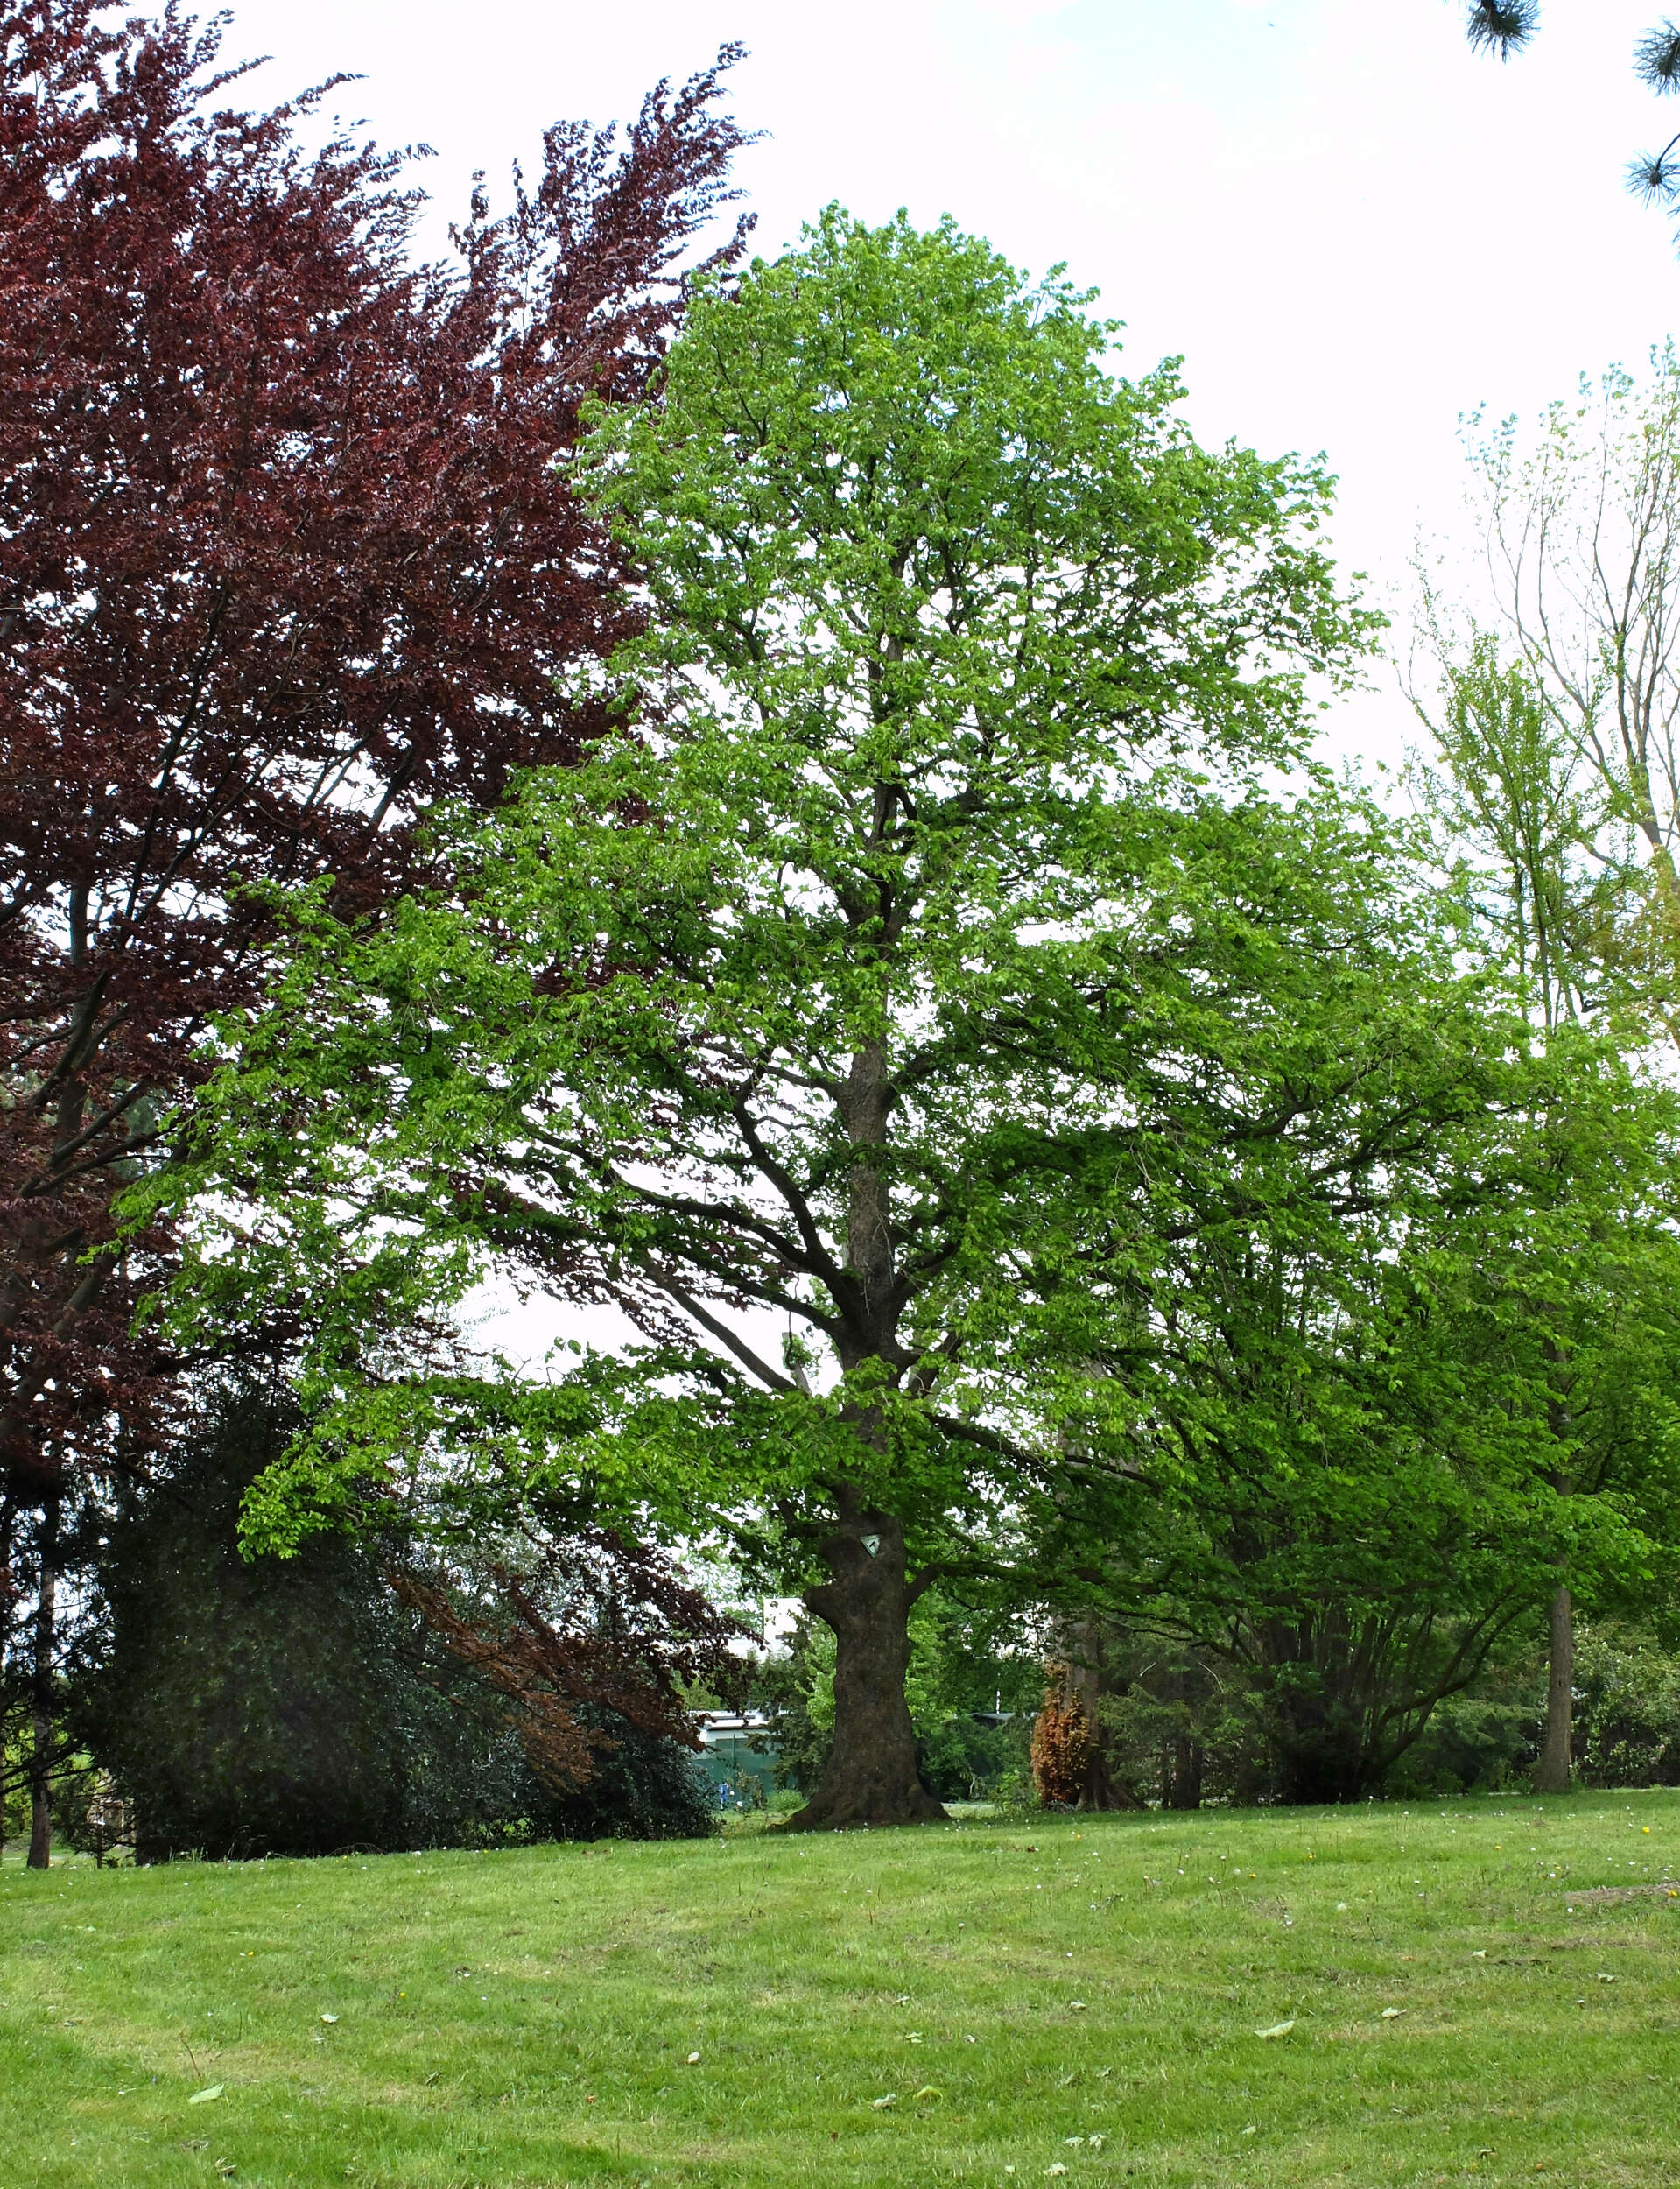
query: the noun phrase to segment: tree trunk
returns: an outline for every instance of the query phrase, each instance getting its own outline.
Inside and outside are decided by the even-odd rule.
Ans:
[[[1535,1791],[1544,1793],[1565,1793],[1571,1789],[1572,1763],[1572,1689],[1573,1659],[1572,1608],[1569,1587],[1559,1584],[1551,1601],[1550,1624],[1550,1664],[1546,1735],[1535,1776]]]
[[[864,1514],[833,1538],[826,1549],[833,1580],[805,1591],[805,1602],[833,1629],[836,1639],[834,1736],[821,1780],[806,1805],[789,1821],[791,1829],[835,1829],[864,1826],[899,1826],[945,1819],[945,1811],[921,1784],[904,1683],[910,1658],[908,1617],[915,1595],[908,1581],[903,1530],[886,1515]]]
[[[27,1866],[44,1870],[50,1866],[51,1827],[49,1782],[53,1732],[53,1676],[55,1637],[56,1573],[60,1496],[55,1489],[43,1503],[40,1539],[39,1582],[32,1671],[33,1749],[31,1766],[32,1825]]]
[[[1168,1772],[1163,1787],[1163,1807],[1176,1811],[1195,1811],[1201,1806],[1205,1755],[1202,1743],[1186,1733],[1174,1736],[1168,1756]]]
[[[1140,1810],[1145,1806],[1135,1790],[1115,1777],[1111,1765],[1112,1732],[1104,1723],[1100,1703],[1109,1691],[1104,1658],[1104,1633],[1096,1620],[1085,1620],[1067,1629],[1065,1653],[1069,1667],[1069,1682],[1091,1732],[1089,1752],[1077,1805],[1081,1811]]]
[[[918,1592],[909,1581],[903,1529],[889,1514],[865,1508],[861,1493],[842,1488],[838,1521],[824,1549],[833,1580],[805,1591],[805,1605],[832,1629],[836,1637],[834,1735],[820,1782],[807,1805],[790,1820],[796,1830],[904,1825],[945,1818],[945,1810],[921,1784],[904,1683],[910,1658],[909,1613]],[[896,1278],[890,1197],[877,1151],[884,1147],[894,1098],[884,1043],[871,1038],[854,1053],[839,1106],[854,1156],[848,1184],[846,1309],[849,1334],[840,1346],[841,1365],[848,1373],[870,1360],[901,1365],[894,1332],[903,1302]],[[850,1421],[861,1443],[879,1452],[882,1424],[866,1405]],[[885,786],[876,798],[877,829],[891,813]]]

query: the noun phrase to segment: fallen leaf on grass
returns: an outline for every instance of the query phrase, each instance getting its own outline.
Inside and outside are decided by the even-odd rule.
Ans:
[[[1064,2162],[1055,2162],[1044,2170],[1045,2178],[1065,2176],[1068,2170]]]
[[[1073,2000],[1069,2002],[1069,2008],[1071,2011],[1081,2012],[1086,2010],[1086,2002],[1081,2000]]]
[[[873,2109],[882,2110],[893,2108],[897,2102],[896,2094],[886,2094],[872,2101]]]
[[[915,2100],[919,2101],[941,2100],[945,2094],[941,2088],[929,2085],[917,2089],[913,2094]]]
[[[1407,2010],[1395,2007],[1390,2006],[1385,2008],[1381,2010],[1381,2018],[1387,2019],[1400,2018]]]
[[[334,2024],[338,2023],[341,2017],[337,2013],[324,2012],[320,2015],[320,2021],[327,2024]]]
[[[190,2095],[187,2102],[191,2105],[199,2105],[220,2099],[223,2094],[224,2086],[219,2084],[206,2087]]]
[[[693,2051],[688,2055],[686,2063],[691,2066],[699,2064],[701,2060],[701,2053],[698,2051]]]
[[[1292,2017],[1255,2031],[1256,2037],[1264,2040],[1278,2039],[1287,2036],[1296,2025],[1295,2018]]]

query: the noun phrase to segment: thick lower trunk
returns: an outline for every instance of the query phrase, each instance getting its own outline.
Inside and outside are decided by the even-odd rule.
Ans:
[[[1572,1765],[1572,1688],[1573,1658],[1572,1605],[1569,1587],[1559,1585],[1550,1604],[1548,1704],[1545,1737],[1535,1776],[1535,1791],[1544,1793],[1565,1793],[1571,1789]]]
[[[833,1579],[805,1592],[805,1603],[835,1634],[834,1726],[829,1756],[816,1791],[790,1823],[798,1829],[903,1825],[944,1818],[943,1806],[922,1786],[904,1684],[910,1659],[909,1615],[916,1595],[909,1582],[903,1530],[889,1515],[866,1508],[861,1492],[847,1488],[824,1553]],[[879,1151],[885,1147],[895,1096],[884,1041],[871,1038],[854,1052],[839,1106],[853,1157],[847,1189],[846,1311],[853,1327],[840,1357],[848,1373],[868,1361],[903,1365],[893,1334],[903,1303],[896,1278],[891,1197]],[[866,1403],[851,1418],[860,1442],[881,1459],[882,1423]],[[877,787],[875,827],[889,825],[895,791]]]
[[[820,1829],[905,1825],[945,1819],[944,1807],[923,1787],[917,1769],[915,1733],[904,1691],[910,1655],[908,1621],[913,1598],[908,1581],[903,1530],[884,1516],[866,1514],[838,1533],[827,1548],[833,1580],[806,1591],[805,1602],[835,1633],[834,1735],[821,1780],[807,1805],[790,1820],[790,1829]]]
[[[51,1831],[50,1777],[53,1731],[53,1676],[55,1640],[56,1588],[60,1497],[55,1491],[45,1502],[41,1524],[39,1583],[32,1686],[33,1747],[30,1771],[32,1823],[27,1866],[44,1870],[50,1866]]]

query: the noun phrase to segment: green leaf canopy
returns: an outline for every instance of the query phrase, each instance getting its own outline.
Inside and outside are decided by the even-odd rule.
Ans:
[[[1373,622],[1339,595],[1318,538],[1329,484],[1316,465],[1201,448],[1180,421],[1171,366],[1128,383],[1111,370],[1112,329],[1058,276],[1035,286],[954,227],[867,229],[831,208],[796,252],[697,298],[654,406],[601,417],[578,475],[634,555],[647,614],[596,691],[610,721],[582,765],[534,774],[489,825],[439,820],[447,885],[368,934],[305,910],[270,1013],[243,1027],[212,1136],[168,1191],[236,1190],[254,1210],[236,1256],[207,1246],[196,1298],[313,1295],[322,1425],[251,1510],[257,1535],[281,1543],[404,1474],[460,1526],[510,1497],[608,1500],[652,1525],[723,1530],[837,1630],[835,1759],[812,1817],[833,1821],[918,1814],[903,1680],[909,1606],[941,1573],[1053,1590],[1035,1545],[1123,1536],[1142,1500],[1172,1493],[1174,1439],[1158,1433],[1159,1381],[1125,1364],[1163,1358],[1197,1279],[1198,1242],[1263,1227],[1368,1225],[1460,1167],[1501,1047],[1400,874],[1384,823],[1305,764],[1317,704],[1355,665]],[[392,1351],[490,1273],[570,1303],[616,1302],[647,1342],[554,1380],[425,1371]]]

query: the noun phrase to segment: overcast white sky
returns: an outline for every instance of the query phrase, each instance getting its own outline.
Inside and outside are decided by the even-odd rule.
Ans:
[[[342,104],[386,141],[427,141],[439,154],[425,177],[442,209],[457,209],[475,165],[498,179],[556,116],[622,116],[658,74],[685,75],[734,37],[751,49],[732,81],[741,119],[768,134],[742,164],[763,250],[774,252],[829,198],[875,220],[904,204],[923,222],[948,211],[1035,273],[1062,258],[1127,326],[1130,363],[1183,354],[1198,431],[1239,437],[1268,453],[1325,450],[1342,481],[1337,542],[1345,562],[1397,588],[1416,526],[1448,527],[1459,490],[1456,422],[1465,410],[1530,412],[1613,360],[1636,366],[1675,324],[1680,276],[1665,220],[1635,204],[1620,182],[1626,158],[1680,124],[1680,103],[1659,103],[1632,76],[1630,53],[1658,0],[1550,0],[1535,48],[1503,67],[1468,53],[1452,0],[860,0],[821,9],[752,0],[648,0],[620,9],[571,0],[246,0],[235,8],[229,52],[274,55],[258,83],[272,96],[338,68],[363,74]],[[1360,707],[1360,741],[1391,752],[1409,731],[1393,701]]]

